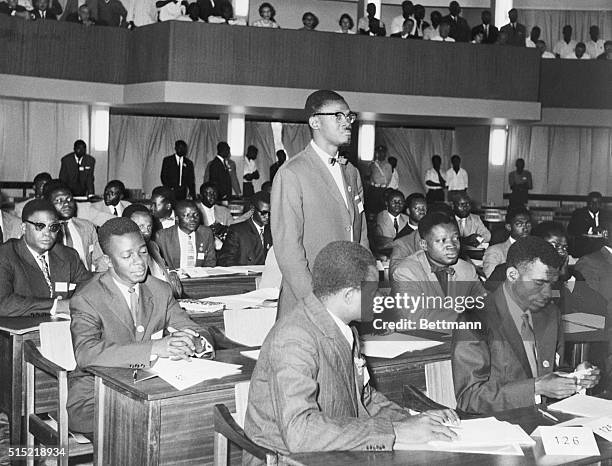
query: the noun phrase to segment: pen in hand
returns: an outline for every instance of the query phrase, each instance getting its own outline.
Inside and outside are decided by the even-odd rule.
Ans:
[[[561,422],[556,417],[549,413],[539,408],[538,409],[539,413],[544,417],[555,422]]]

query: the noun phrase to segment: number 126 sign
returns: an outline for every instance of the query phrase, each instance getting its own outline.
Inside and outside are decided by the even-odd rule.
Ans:
[[[540,426],[540,431],[544,448],[547,455],[564,455],[591,456],[600,454],[592,429],[587,427],[568,427]]]

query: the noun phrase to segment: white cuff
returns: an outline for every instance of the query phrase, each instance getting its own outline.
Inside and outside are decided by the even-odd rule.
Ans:
[[[50,310],[50,314],[51,316],[55,316],[56,315],[58,298],[55,298],[54,301],[52,308]]]

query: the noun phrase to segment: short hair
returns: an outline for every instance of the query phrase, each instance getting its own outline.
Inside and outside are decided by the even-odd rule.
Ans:
[[[122,214],[122,217],[127,218],[131,218],[131,217],[134,213],[141,212],[146,213],[152,216],[151,212],[150,211],[145,205],[137,203],[133,204],[131,204],[125,208]]]
[[[451,164],[453,160],[458,160],[459,162],[461,161],[461,157],[458,155],[456,154],[452,156],[450,160],[451,160]]]
[[[316,256],[313,268],[313,292],[319,299],[331,296],[343,289],[350,288],[361,288],[362,284],[366,279],[369,268],[375,266],[376,262],[370,251],[365,248],[358,243],[349,241],[335,241],[326,245]]]
[[[319,23],[319,19],[318,18],[314,13],[310,12],[305,12],[302,17],[302,21],[304,21],[308,16],[312,16],[314,20],[313,28],[315,28],[317,27]]]
[[[33,182],[35,184],[43,181],[48,182],[52,180],[52,176],[49,173],[45,172],[41,172],[43,173],[39,173],[34,177]]]
[[[32,215],[38,212],[48,212],[52,214],[57,217],[57,212],[53,204],[49,200],[43,199],[34,199],[26,203],[22,211],[21,220],[25,222],[25,221],[30,219]]]
[[[271,202],[271,197],[269,192],[265,191],[258,191],[258,192],[251,196],[249,200],[249,204],[254,208],[257,208],[257,204],[260,203],[265,203],[270,204]]]
[[[396,157],[390,156],[392,157],[388,157],[387,162],[388,160],[389,164],[393,166],[393,167],[396,166],[398,161]]]
[[[426,200],[425,196],[421,193],[415,192],[417,193],[411,193],[406,199],[406,206],[410,208],[411,204],[417,200],[427,201]]]
[[[566,231],[562,224],[552,221],[543,221],[535,226],[531,231],[531,235],[536,236],[545,240],[553,236],[560,236],[567,237]]]
[[[118,217],[107,220],[99,229],[98,234],[99,244],[104,254],[109,255],[111,238],[114,236],[122,236],[131,233],[136,233],[142,237],[141,232],[137,224],[130,219],[125,217]]]
[[[435,226],[442,225],[454,225],[457,229],[458,227],[456,220],[445,212],[436,212],[429,212],[423,217],[419,223],[418,228],[419,234],[423,240],[429,235]]]
[[[387,188],[384,193],[385,201],[389,201],[392,197],[399,196],[403,199],[405,200],[405,197],[403,193],[399,190],[391,188]]]
[[[341,15],[338,23],[341,25],[343,20],[345,18],[349,20],[349,29],[352,29],[354,26],[354,21],[350,15],[346,13],[345,13]]]
[[[171,189],[164,186],[159,186],[155,188],[154,188],[152,192],[152,198],[156,196],[162,197],[172,203],[174,203],[175,199],[175,197],[174,193]]]
[[[45,184],[43,191],[43,195],[45,199],[50,200],[51,196],[56,192],[61,190],[66,191],[72,195],[72,192],[69,187],[59,180],[57,179],[53,179]]]
[[[346,103],[345,99],[341,95],[334,91],[330,90],[317,90],[309,95],[306,101],[305,106],[305,110],[309,116],[313,114],[318,112],[323,106],[329,102],[341,102]]]
[[[508,12],[508,13],[513,12],[519,13],[517,12],[519,11],[515,8],[511,8]]]
[[[434,160],[440,160],[440,163],[442,159],[441,158],[439,155],[433,155],[431,158],[432,165],[434,162]]]
[[[285,151],[286,150],[280,149],[276,151],[276,157],[279,158],[280,158],[279,155],[282,154],[285,158],[286,160],[287,156],[287,155]]]
[[[261,16],[261,14],[262,10],[265,8],[269,8],[271,13],[271,20],[275,21],[274,20],[274,18],[276,14],[276,10],[275,9],[270,3],[266,2],[263,2],[259,7],[258,11]]]
[[[123,182],[119,180],[111,180],[106,184],[105,189],[105,190],[112,187],[118,188],[122,194],[125,194],[125,186]]]
[[[534,236],[527,236],[518,239],[515,243],[511,245],[508,251],[506,262],[507,266],[517,268],[532,263],[538,259],[547,266],[558,269],[564,264],[564,258],[558,254],[553,246],[542,238]]]
[[[586,46],[584,42],[578,42],[575,47],[576,48],[585,48],[586,50]]]
[[[176,140],[175,143],[175,148],[179,147],[180,146],[187,146],[187,143],[183,140]]]
[[[177,201],[175,208],[175,212],[177,212],[177,214],[182,211],[188,207],[191,207],[199,211],[199,210],[195,201],[194,200],[184,199],[186,200],[181,200]]]
[[[402,24],[404,25],[402,26],[406,26],[409,23],[415,23],[415,20],[411,18],[408,18],[404,20]]]
[[[79,146],[85,146],[86,148],[87,144],[83,140],[79,139],[74,142],[73,147],[75,149]]]
[[[215,189],[218,193],[218,187],[216,182],[212,181],[207,181],[202,184],[199,189],[200,194],[202,195],[202,194],[206,189],[211,188]]]
[[[571,31],[573,30],[572,26],[568,24],[567,24],[563,26],[562,31],[570,30]]]
[[[525,215],[529,218],[531,218],[531,215],[528,209],[524,206],[518,206],[510,208],[509,208],[506,214],[505,219],[505,224],[512,224],[516,217],[520,215]]]
[[[593,191],[593,192],[588,193],[587,197],[590,199],[592,198],[596,198],[601,199],[603,198],[602,193],[597,191]]]
[[[533,26],[532,29],[533,32],[535,30],[541,32],[541,28],[538,26]]]
[[[249,155],[256,155],[260,152],[259,151],[257,147],[253,145],[249,145],[247,148],[246,154]]]
[[[217,154],[218,154],[225,150],[230,150],[230,147],[228,143],[224,141],[222,141],[217,144]]]

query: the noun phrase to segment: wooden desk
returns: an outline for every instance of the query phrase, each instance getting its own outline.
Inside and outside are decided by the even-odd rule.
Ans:
[[[441,464],[448,465],[544,465],[548,466],[575,464],[595,464],[603,460],[612,460],[612,443],[595,436],[601,453],[600,457],[545,456],[540,438],[534,447],[523,447],[524,456],[502,456],[444,452],[420,451],[368,452],[349,452],[307,453],[292,455],[283,459],[284,463],[296,466],[321,466],[326,465],[375,466],[435,465]],[[518,424],[529,434],[538,426],[556,424],[541,416],[535,407],[529,407],[497,413],[496,418]],[[572,417],[554,413],[561,421]]]
[[[199,299],[206,298],[213,296],[220,296],[246,293],[256,289],[256,279],[262,274],[237,275],[219,276],[200,278],[190,278],[181,280],[183,287],[183,298]]]
[[[249,380],[256,361],[244,357],[236,350],[217,351],[217,361],[244,365],[241,374],[211,381],[207,381],[182,391],[177,390],[159,378],[155,378],[134,384],[131,369],[103,368],[92,368],[91,372],[96,376],[96,449],[93,462],[98,465],[142,466],[164,464],[210,464],[213,460],[213,430],[212,411],[215,404],[224,403],[232,412],[235,408],[234,387],[236,383]],[[240,452],[236,450],[234,459],[239,460]]]

